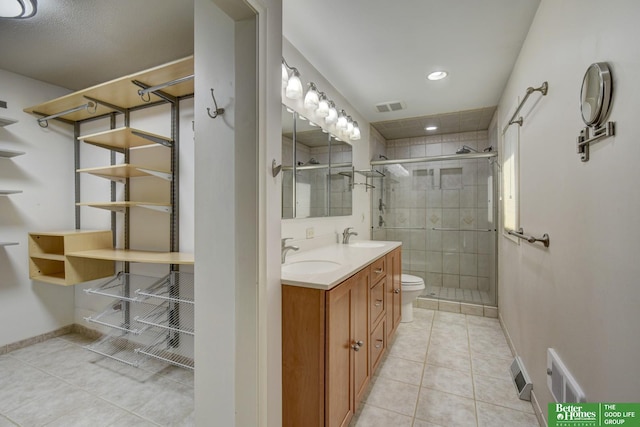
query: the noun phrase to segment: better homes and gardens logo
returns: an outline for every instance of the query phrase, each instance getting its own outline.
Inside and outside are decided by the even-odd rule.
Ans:
[[[566,404],[558,403],[554,405],[555,417],[557,421],[556,426],[560,427],[563,426],[598,426],[598,411],[591,408],[586,410],[584,404]]]
[[[549,427],[594,427],[622,425],[625,427],[640,427],[640,403],[550,403],[548,407],[548,419]]]

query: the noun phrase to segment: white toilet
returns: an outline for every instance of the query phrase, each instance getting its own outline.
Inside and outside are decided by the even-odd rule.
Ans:
[[[413,303],[418,296],[422,293],[425,288],[424,280],[419,277],[407,274],[401,274],[402,309],[401,322],[413,322]]]

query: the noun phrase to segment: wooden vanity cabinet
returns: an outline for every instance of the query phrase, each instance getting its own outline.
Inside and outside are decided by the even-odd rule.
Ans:
[[[347,426],[355,413],[386,347],[388,315],[385,311],[388,299],[387,284],[389,259],[387,254],[373,262],[330,290],[324,290],[288,285],[282,286],[283,394],[283,425],[291,427],[308,426]]]

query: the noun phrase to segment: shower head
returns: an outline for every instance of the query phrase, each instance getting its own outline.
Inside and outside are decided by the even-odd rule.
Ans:
[[[467,154],[473,151],[474,152],[478,153],[479,152],[475,149],[466,145],[461,146],[456,152],[456,154]]]

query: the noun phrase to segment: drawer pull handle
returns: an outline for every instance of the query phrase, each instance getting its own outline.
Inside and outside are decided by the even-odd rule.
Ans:
[[[377,268],[379,269],[375,269],[374,272],[377,274],[379,274],[383,272],[383,269],[381,268]]]
[[[379,307],[382,304],[383,300],[377,299],[376,298],[375,307]]]
[[[383,344],[383,340],[379,339],[377,341],[377,345],[376,343],[375,348],[377,348],[377,349],[381,348]]]

